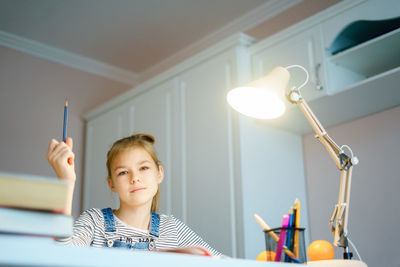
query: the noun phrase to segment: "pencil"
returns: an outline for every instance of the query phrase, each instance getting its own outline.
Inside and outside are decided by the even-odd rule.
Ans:
[[[290,208],[289,213],[289,224],[288,226],[289,230],[287,232],[286,246],[290,249],[294,249],[292,247],[293,236],[294,220],[294,215],[293,208]],[[289,258],[286,254],[285,258],[285,262],[289,262]]]
[[[67,128],[68,112],[68,100],[66,100],[65,103],[64,109],[64,113],[63,130],[63,139],[62,139],[64,143],[66,141],[67,133]]]
[[[279,241],[279,237],[272,231],[270,231],[269,230],[271,229],[267,223],[257,214],[254,214],[254,217],[256,220],[264,230],[269,232],[268,233],[272,238],[275,242],[277,242]]]
[[[280,231],[279,239],[276,250],[275,261],[277,262],[281,261],[282,250],[285,242],[286,236],[287,231],[285,229],[288,227],[289,223],[290,217],[288,214],[284,214],[286,215],[283,215],[282,225],[282,229]]]
[[[294,223],[295,223],[295,228],[299,228],[300,226],[300,203],[298,198],[296,198],[294,205],[295,205],[296,215]],[[297,258],[299,255],[299,233],[296,229],[294,239],[294,253]]]
[[[263,229],[264,231],[268,231],[267,234],[268,233],[274,241],[278,243],[279,242],[279,238],[273,231],[269,231],[271,228],[269,226],[258,214],[254,214],[254,217],[255,219],[260,225]],[[297,263],[301,263],[295,256],[293,252],[291,251],[284,245],[282,249],[285,253],[285,254],[289,256],[293,262]]]

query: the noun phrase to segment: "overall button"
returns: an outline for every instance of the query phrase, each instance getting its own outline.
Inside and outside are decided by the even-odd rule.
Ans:
[[[153,240],[149,242],[149,250],[154,250],[155,248],[155,244],[154,240]]]
[[[108,240],[107,243],[108,248],[109,247],[113,247],[114,243],[114,241],[112,240]]]

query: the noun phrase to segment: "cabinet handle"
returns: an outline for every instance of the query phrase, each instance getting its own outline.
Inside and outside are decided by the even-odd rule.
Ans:
[[[317,63],[319,64],[316,64],[315,72],[316,76],[316,89],[319,90],[323,90],[323,85],[321,83],[320,77],[319,73],[321,68],[321,63]]]

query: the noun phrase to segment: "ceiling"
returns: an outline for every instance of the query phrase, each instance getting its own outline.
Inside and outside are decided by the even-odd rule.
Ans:
[[[275,15],[296,4],[302,0],[143,0],[0,0],[0,39],[12,40],[7,42],[13,44],[25,42],[25,53],[28,49],[45,53],[54,53],[46,58],[69,56],[69,60],[85,59],[111,68],[115,71],[123,71],[129,78],[131,83],[137,82],[138,77],[150,69],[191,46],[202,41],[208,38],[214,40],[221,39],[237,32],[247,30],[264,21],[270,16]]]

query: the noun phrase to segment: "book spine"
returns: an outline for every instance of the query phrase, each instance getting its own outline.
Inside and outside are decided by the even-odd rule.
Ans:
[[[67,237],[72,235],[73,223],[73,218],[70,216],[48,212],[37,211],[18,209],[6,208],[0,207],[0,232],[10,234],[33,235],[60,237]]]

